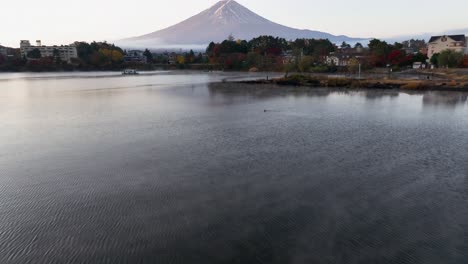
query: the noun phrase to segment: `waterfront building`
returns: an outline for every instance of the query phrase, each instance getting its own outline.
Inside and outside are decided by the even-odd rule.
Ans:
[[[137,50],[130,50],[132,51],[127,51],[127,52],[123,59],[124,59],[125,62],[130,62],[143,63],[147,63],[147,57],[145,56],[143,51]]]
[[[0,55],[5,56],[3,57],[7,57],[8,54],[7,49],[6,47],[0,45]]]
[[[468,55],[468,48],[467,46],[468,42],[468,38],[464,35],[445,35],[443,36],[434,36],[429,40],[428,47],[428,52],[427,56],[431,59],[434,54],[440,53],[445,50],[452,50],[457,52],[461,52]]]
[[[41,52],[41,57],[52,57],[59,56],[62,61],[71,62],[72,59],[78,58],[78,54],[76,46],[74,44],[57,46],[58,45],[50,46],[43,46],[40,40],[37,40],[35,46],[31,44],[29,40],[21,40],[20,45],[21,57],[27,57],[28,52],[37,49]]]

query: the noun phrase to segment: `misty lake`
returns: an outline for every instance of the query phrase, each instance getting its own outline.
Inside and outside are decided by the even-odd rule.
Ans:
[[[468,93],[444,92],[409,93],[388,90],[345,91],[341,90],[284,88],[235,84],[220,82],[265,76],[245,73],[207,73],[159,72],[124,78],[117,73],[84,73],[0,74],[0,263],[266,263],[413,264],[468,263]]]

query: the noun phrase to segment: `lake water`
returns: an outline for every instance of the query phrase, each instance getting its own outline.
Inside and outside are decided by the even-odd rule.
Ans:
[[[263,75],[162,72],[125,78],[112,73],[54,74],[0,74],[0,263],[262,263],[415,264],[468,263],[468,93],[401,93],[394,91],[349,91],[318,89],[313,90],[216,83],[224,79],[254,78]]]

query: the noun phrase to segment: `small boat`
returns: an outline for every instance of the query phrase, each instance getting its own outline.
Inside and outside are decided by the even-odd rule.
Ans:
[[[122,73],[122,75],[137,75],[140,74],[136,71],[138,70],[132,69],[125,69]]]

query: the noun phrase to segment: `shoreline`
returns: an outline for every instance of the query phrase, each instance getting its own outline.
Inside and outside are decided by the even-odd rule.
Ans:
[[[468,92],[468,80],[425,80],[403,79],[382,79],[360,78],[362,79],[344,77],[340,78],[334,77],[318,76],[296,75],[291,75],[291,76],[279,78],[275,78],[268,80],[263,79],[242,81],[238,81],[237,83],[252,85],[252,84],[261,85],[274,85],[279,87],[290,86],[300,87],[313,89],[316,88],[327,88],[350,89],[389,90],[422,91],[443,91]]]

